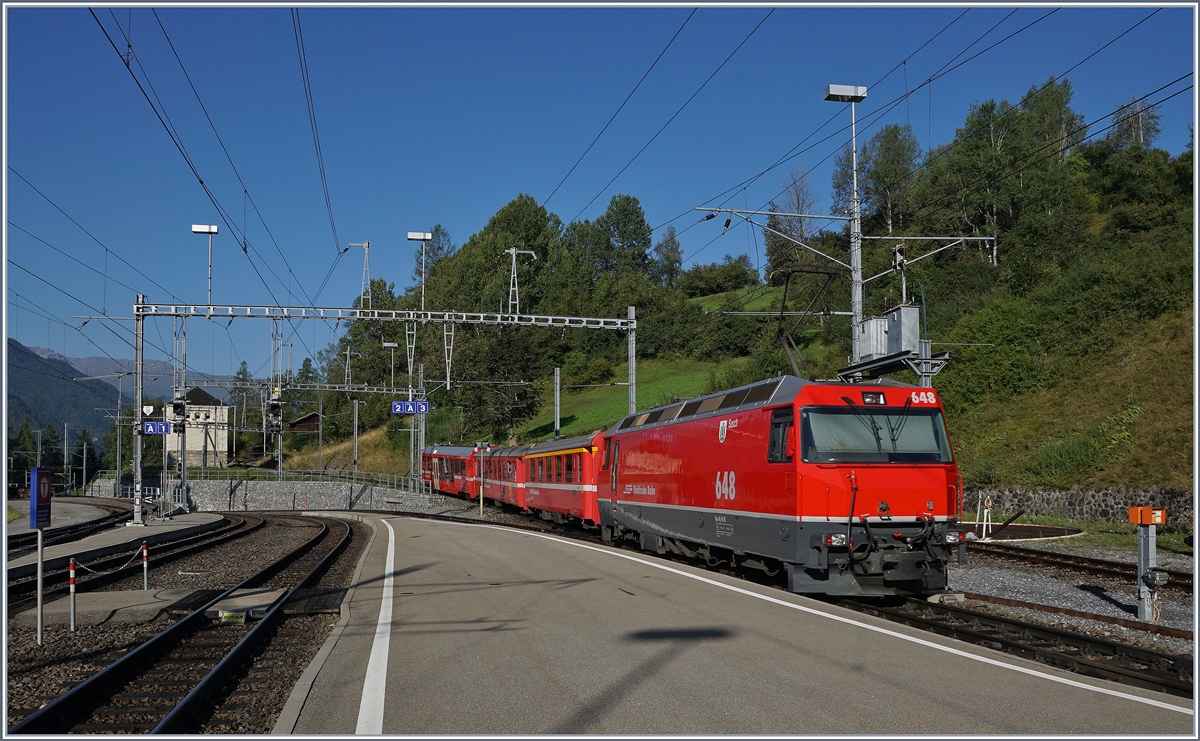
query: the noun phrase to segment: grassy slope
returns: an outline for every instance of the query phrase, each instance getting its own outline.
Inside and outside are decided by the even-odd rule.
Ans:
[[[762,285],[725,293],[689,299],[692,303],[698,303],[705,312],[718,311],[726,298],[739,305],[738,311],[760,311],[769,310],[771,302],[778,302],[782,297],[782,287],[766,288]],[[790,294],[789,305],[798,300],[794,296],[794,289]],[[739,304],[749,295],[753,297],[743,306]]]
[[[637,364],[637,402],[640,410],[668,403],[674,398],[685,399],[702,394],[710,374],[723,369],[721,365],[691,360],[668,361],[646,360]],[[566,436],[585,434],[609,427],[628,414],[628,388],[624,386],[609,386],[572,391],[564,390],[560,395],[560,410],[561,435]],[[541,412],[518,430],[518,438],[524,441],[550,438],[553,434],[553,385],[547,388]],[[627,376],[627,365],[622,364],[616,368],[614,380],[625,380]]]
[[[960,419],[950,419],[951,431],[968,482],[973,468],[983,461],[994,467],[994,481],[1000,484],[1032,484],[1030,469],[1039,447],[1064,443],[1097,433],[1102,424],[1108,429],[1101,436],[1109,451],[1081,473],[1085,486],[1121,485],[1126,486],[1155,485],[1191,488],[1193,478],[1192,461],[1193,373],[1192,312],[1168,314],[1146,324],[1140,336],[1126,338],[1104,359],[1080,362],[1079,381],[1029,395],[985,403]],[[1126,439],[1113,419],[1127,403],[1142,408],[1136,419],[1125,427]]]

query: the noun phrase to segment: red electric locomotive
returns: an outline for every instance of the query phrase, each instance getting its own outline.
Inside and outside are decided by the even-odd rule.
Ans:
[[[634,538],[647,550],[697,556],[712,564],[727,561],[772,572],[784,568],[792,592],[858,595],[918,593],[946,587],[946,564],[954,552],[963,561],[965,546],[954,526],[961,510],[961,484],[936,391],[887,380],[854,384],[815,382],[787,376],[631,415],[601,435],[604,454],[597,482],[599,520],[604,538]]]
[[[594,524],[599,521],[597,506],[596,468],[603,432],[598,432],[593,435],[559,439],[529,446],[524,452],[525,474],[525,506],[543,518],[561,523],[568,517]]]

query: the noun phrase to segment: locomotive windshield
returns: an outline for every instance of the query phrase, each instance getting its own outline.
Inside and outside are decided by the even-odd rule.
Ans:
[[[953,459],[942,414],[939,409],[885,408],[851,407],[815,407],[803,409],[801,415],[803,461],[809,463],[952,463]]]

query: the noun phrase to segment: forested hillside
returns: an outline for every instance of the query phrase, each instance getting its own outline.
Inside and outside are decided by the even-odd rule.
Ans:
[[[1153,147],[1159,118],[1135,101],[1112,119],[1087,127],[1071,106],[1070,82],[1052,80],[1033,87],[1019,103],[989,100],[971,107],[953,141],[924,153],[908,126],[886,125],[863,143],[858,159],[865,234],[891,239],[864,242],[864,276],[885,272],[892,263],[891,245],[914,236],[990,236],[996,249],[969,243],[914,263],[930,247],[918,240],[907,243],[909,301],[926,306],[928,336],[953,359],[935,381],[945,401],[962,468],[969,484],[1084,485],[1106,484],[1191,486],[1192,404],[1193,152],[1173,155]],[[727,315],[716,309],[778,308],[781,267],[837,267],[791,240],[844,260],[850,244],[847,230],[817,230],[808,220],[784,216],[811,207],[817,185],[795,170],[763,234],[769,263],[760,273],[744,254],[684,269],[682,249],[673,226],[655,237],[635,195],[616,195],[600,218],[566,224],[528,195],[518,195],[458,248],[438,226],[426,269],[425,305],[433,310],[509,311],[510,258],[505,250],[528,250],[517,258],[521,314],[625,317],[628,305],[637,307],[637,356],[646,359],[725,362],[707,383],[715,390],[791,371],[773,319]],[[464,325],[455,330],[451,391],[436,387],[446,378],[441,325],[422,326],[417,354],[436,410],[429,420],[429,441],[505,440],[540,412],[554,367],[562,367],[567,386],[613,383],[627,352],[624,333]],[[341,380],[346,349],[351,349],[355,382],[387,384],[391,358],[382,341],[404,343],[403,325],[359,321],[301,373]],[[817,377],[830,379],[847,361],[851,336],[846,318],[831,316],[808,320],[792,336]],[[372,285],[373,308],[420,308],[420,290],[376,278]],[[392,417],[385,397],[364,397],[359,412],[362,427],[387,425],[395,438],[408,421]],[[326,436],[349,437],[352,417],[347,394],[325,395]],[[876,316],[902,300],[898,279],[887,278],[868,285],[865,313]],[[797,273],[788,285],[788,309],[801,310],[817,294],[824,276]],[[843,311],[849,307],[849,277],[839,273],[813,307]],[[845,151],[831,183],[835,208],[849,208],[851,159]],[[316,396],[288,394],[295,414],[315,408]],[[695,228],[705,241],[716,235],[720,221]],[[407,384],[403,351],[397,352],[397,383]],[[670,400],[670,393],[637,400],[642,408]]]

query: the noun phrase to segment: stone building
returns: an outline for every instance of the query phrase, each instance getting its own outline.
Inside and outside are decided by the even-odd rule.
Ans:
[[[170,467],[178,465],[181,438],[186,437],[186,460],[188,467],[226,467],[229,461],[229,406],[199,387],[194,387],[185,394],[186,406],[186,419],[182,420],[186,427],[186,435],[181,434],[180,418],[171,416],[171,433],[165,437],[166,449]]]

